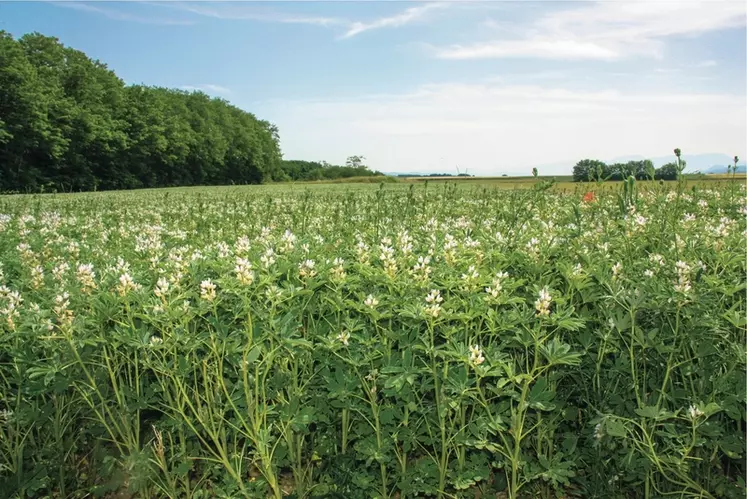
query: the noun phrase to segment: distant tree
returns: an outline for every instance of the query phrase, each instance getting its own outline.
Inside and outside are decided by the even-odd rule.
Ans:
[[[585,159],[578,162],[573,169],[573,182],[585,182],[594,180],[597,176],[597,171],[599,168],[603,172],[607,166],[603,161],[589,159]]]
[[[643,180],[645,179],[650,180],[654,180],[655,176],[655,168],[653,162],[650,160],[644,160],[643,163],[642,168],[640,169],[636,178]]]
[[[353,168],[361,169],[365,169],[369,168],[363,163],[366,157],[354,155],[356,156],[349,156],[346,161],[346,166]]]
[[[318,180],[330,180],[344,178],[367,176],[377,176],[384,175],[379,172],[373,171],[366,168],[358,168],[350,166],[344,166],[334,165],[324,161],[283,160],[280,165],[280,169],[284,178],[295,181]]]
[[[679,164],[672,162],[670,162],[655,170],[655,180],[676,180],[678,175],[679,169]]]

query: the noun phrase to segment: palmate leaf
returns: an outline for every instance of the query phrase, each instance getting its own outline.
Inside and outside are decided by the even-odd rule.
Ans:
[[[635,409],[635,413],[642,417],[652,419],[658,419],[660,416],[660,409],[654,406],[643,406],[645,407]]]
[[[557,453],[549,461],[545,456],[539,455],[538,459],[540,466],[545,469],[537,475],[544,480],[556,485],[561,484],[568,486],[570,483],[569,479],[575,477],[576,473],[571,469],[575,464],[571,461],[563,461],[564,457],[562,453]]]
[[[555,409],[555,404],[552,403],[556,394],[548,388],[548,382],[543,378],[538,380],[530,390],[527,401],[530,407],[542,411],[551,411]]]
[[[578,365],[580,362],[580,354],[575,352],[570,351],[571,346],[556,339],[552,339],[546,344],[541,347],[542,354],[550,365]]]
[[[607,419],[604,423],[604,431],[609,435],[615,437],[623,437],[627,436],[627,429],[625,424],[621,421],[617,419]]]

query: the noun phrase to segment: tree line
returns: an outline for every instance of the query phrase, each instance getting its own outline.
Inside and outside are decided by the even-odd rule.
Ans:
[[[649,160],[630,161],[622,163],[608,164],[600,160],[584,159],[578,162],[573,168],[573,182],[587,182],[599,180],[623,180],[632,176],[639,180],[675,180],[679,172],[685,169],[686,162],[678,157],[678,162],[671,162],[655,169],[653,162]]]
[[[28,192],[97,190],[198,185],[243,184],[288,180],[310,180],[374,174],[362,165],[362,157],[353,156],[354,164],[339,167],[313,162],[282,161],[277,126],[218,98],[212,98],[204,93],[140,85],[127,85],[103,63],[89,58],[82,52],[65,46],[56,38],[34,33],[15,39],[8,32],[0,31],[0,191]]]
[[[351,164],[351,158],[362,158],[358,156],[349,157],[345,165],[334,165],[324,161],[287,160],[283,160],[281,166],[282,171],[280,180],[305,181],[328,180],[356,177],[380,176],[384,174],[377,171],[373,171],[363,164],[357,165]]]

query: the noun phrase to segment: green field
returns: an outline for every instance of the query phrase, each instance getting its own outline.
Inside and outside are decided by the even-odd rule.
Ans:
[[[0,204],[0,497],[263,498],[267,497],[374,498],[745,497],[745,241],[747,200],[742,178],[656,183],[544,184],[545,178],[474,178],[386,183],[302,184],[1,196]]]

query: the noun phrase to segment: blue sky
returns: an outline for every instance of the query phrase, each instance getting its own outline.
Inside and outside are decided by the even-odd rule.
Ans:
[[[626,155],[665,156],[678,146],[686,153],[716,153],[747,156],[746,47],[746,7],[743,1],[543,1],[429,2],[383,1],[143,2],[8,2],[0,4],[0,27],[16,36],[37,30],[108,64],[125,82],[202,90],[278,124],[284,157],[342,163],[348,155],[363,154],[373,168],[385,171],[454,171],[456,165],[475,174],[524,173],[537,165],[546,165],[542,173],[561,173],[578,158],[591,157],[607,160]]]

